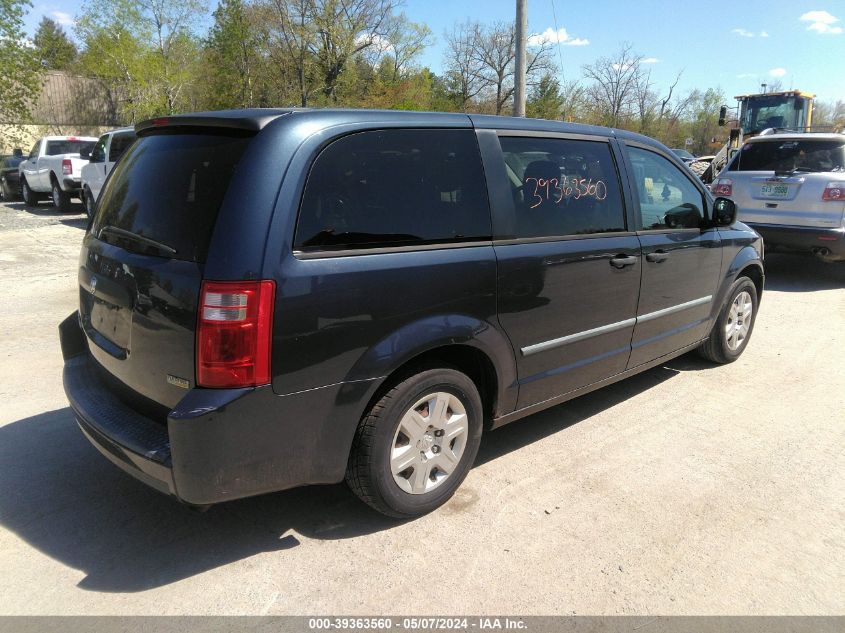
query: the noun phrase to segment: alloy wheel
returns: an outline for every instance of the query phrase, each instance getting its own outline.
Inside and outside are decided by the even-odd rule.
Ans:
[[[725,337],[728,347],[731,351],[735,351],[741,347],[748,335],[752,322],[753,308],[753,304],[751,296],[749,292],[744,290],[737,295],[733,301],[730,307],[727,320],[725,324]]]

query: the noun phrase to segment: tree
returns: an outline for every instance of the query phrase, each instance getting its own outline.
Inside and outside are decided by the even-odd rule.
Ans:
[[[528,117],[556,120],[561,118],[564,105],[564,98],[560,91],[560,84],[550,73],[546,73],[537,84],[533,86],[527,100],[526,109],[526,113]]]
[[[256,103],[256,67],[261,63],[258,57],[258,48],[259,42],[250,12],[250,8],[241,0],[221,0],[213,15],[214,19],[206,44],[209,63],[208,68],[211,108],[253,107]]]
[[[200,56],[200,45],[192,33],[196,23],[206,8],[200,0],[144,0],[140,2],[129,0],[86,0],[82,13],[77,23],[77,31],[85,47],[81,58],[83,70],[111,82],[112,86],[121,93],[127,116],[131,120],[144,116],[173,113],[190,107],[187,89],[195,79]]]
[[[0,21],[0,66],[3,70],[4,80],[0,82],[0,122],[18,124],[30,122],[30,110],[36,99],[41,88],[40,65],[34,50],[26,44],[23,26],[23,18],[30,4],[28,0],[0,0],[0,13],[3,17]],[[8,146],[19,145],[23,136],[11,130],[8,137],[3,139],[3,144]]]
[[[59,23],[44,15],[33,38],[33,43],[38,56],[43,66],[53,70],[69,70],[75,65],[78,54],[77,47],[70,39]]]
[[[583,71],[586,78],[592,81],[592,85],[587,89],[596,111],[598,122],[611,127],[620,127],[626,118],[630,116],[636,100],[637,87],[643,85],[642,56],[633,52],[631,44],[625,44],[611,57],[600,57],[595,63],[583,66]]]
[[[453,30],[445,35],[447,48],[444,58],[444,65],[446,69],[446,79],[447,89],[456,103],[458,110],[467,111],[472,100],[483,90],[485,83],[482,77],[482,65],[475,55],[474,45],[475,31],[475,26],[471,21],[454,26]]]
[[[380,38],[371,46],[369,54],[373,67],[384,58],[389,58],[391,71],[390,80],[394,82],[399,80],[404,72],[409,71],[414,60],[421,54],[424,49],[433,43],[433,37],[428,25],[415,23],[409,20],[403,12],[397,15],[390,15],[384,23],[384,36]]]
[[[495,98],[495,114],[500,115],[513,95],[516,51],[515,44],[515,29],[513,23],[497,23],[489,27],[483,26],[476,23],[474,27],[473,49],[475,58],[481,68],[481,77],[487,88]],[[553,68],[549,55],[548,44],[543,43],[528,52],[526,71],[527,84],[531,84],[537,81],[537,77],[541,76]]]

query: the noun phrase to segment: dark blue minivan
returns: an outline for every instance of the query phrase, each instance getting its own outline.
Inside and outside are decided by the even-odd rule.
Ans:
[[[762,239],[738,221],[731,200],[713,197],[671,151],[647,137],[611,129],[536,120],[457,114],[366,111],[257,109],[179,115],[138,124],[138,137],[109,176],[84,239],[79,262],[79,310],[60,325],[65,389],[82,431],[107,458],[143,482],[195,507],[302,485],[345,481],[360,498],[386,515],[413,518],[448,501],[475,460],[483,432],[606,385],[695,349],[714,362],[734,361],[748,344],[764,284]]]

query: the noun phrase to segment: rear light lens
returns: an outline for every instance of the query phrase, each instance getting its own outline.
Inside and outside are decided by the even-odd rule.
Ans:
[[[714,195],[728,197],[732,195],[732,180],[725,178],[719,178],[712,184],[711,190]]]
[[[63,159],[62,164],[62,175],[68,175],[72,174],[73,168],[72,161],[69,159]]]
[[[269,383],[271,378],[271,348],[273,309],[275,297],[275,283],[271,281],[243,282],[207,282],[202,284],[197,333],[197,384],[202,387],[221,388],[246,387]]]
[[[823,192],[822,197],[822,201],[845,201],[845,182],[832,182],[827,184]]]

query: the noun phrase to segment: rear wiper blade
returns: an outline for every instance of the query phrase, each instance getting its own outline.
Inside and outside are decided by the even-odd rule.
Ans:
[[[155,248],[164,253],[170,255],[174,255],[178,252],[174,248],[168,245],[135,233],[109,225],[100,228],[98,237],[104,234],[111,234],[124,239]]]

